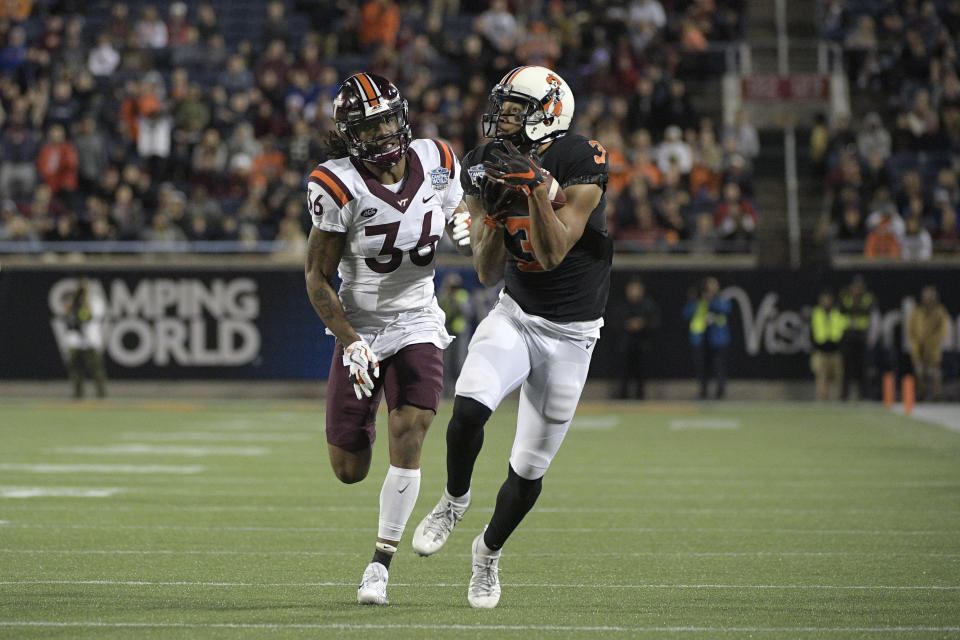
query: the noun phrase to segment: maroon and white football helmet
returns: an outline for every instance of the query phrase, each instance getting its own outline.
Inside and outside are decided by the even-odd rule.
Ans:
[[[333,118],[339,133],[345,140],[351,156],[381,166],[389,167],[397,164],[404,155],[412,139],[408,102],[401,95],[397,87],[384,77],[371,73],[358,73],[344,80],[333,102]]]

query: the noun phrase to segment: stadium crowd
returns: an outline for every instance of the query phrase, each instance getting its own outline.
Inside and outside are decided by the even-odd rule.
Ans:
[[[935,252],[960,252],[957,222],[960,191],[956,174],[960,168],[960,80],[956,40],[960,32],[960,0],[823,0],[820,7],[821,36],[842,46],[855,117],[840,117],[830,124],[823,117],[815,124],[810,144],[814,168],[826,177],[827,195],[823,228],[830,224],[835,244],[841,252],[862,253],[866,256],[925,260]]]
[[[604,143],[611,163],[608,220],[619,250],[674,250],[706,252],[723,249],[749,251],[759,214],[752,202],[751,162],[759,150],[757,131],[743,114],[727,128],[692,106],[687,84],[722,73],[724,56],[715,43],[740,39],[745,0],[544,0],[528,3],[478,0],[414,2],[330,0],[167,2],[153,4],[23,0],[5,5],[0,14],[0,240],[19,241],[23,247],[59,241],[287,241],[285,246],[302,247],[310,219],[304,214],[304,177],[324,157],[324,139],[330,128],[331,100],[341,78],[363,68],[392,78],[410,100],[415,136],[445,138],[461,155],[476,144],[490,86],[518,62],[558,68],[576,90],[578,132]]]

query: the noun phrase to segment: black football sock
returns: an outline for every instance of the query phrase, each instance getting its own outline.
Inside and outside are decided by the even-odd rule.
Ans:
[[[385,568],[389,570],[390,564],[394,553],[388,553],[380,549],[381,545],[385,548],[390,549],[394,552],[396,551],[396,547],[392,545],[386,545],[388,544],[378,542],[371,562],[376,562],[382,564]]]
[[[453,410],[453,415],[448,425],[446,434],[447,450],[447,491],[451,496],[458,497],[465,495],[469,490],[473,470],[476,459],[482,447],[484,436],[484,426],[492,412],[489,408],[474,399],[456,395]]]
[[[494,513],[484,534],[483,542],[489,549],[496,551],[500,549],[525,516],[534,505],[542,489],[542,477],[534,480],[525,479],[518,475],[510,465],[507,479],[500,488],[497,498]]]

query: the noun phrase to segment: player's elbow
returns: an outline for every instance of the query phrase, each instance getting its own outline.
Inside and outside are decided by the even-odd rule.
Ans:
[[[561,252],[559,251],[545,251],[542,255],[538,255],[538,261],[545,271],[549,271],[558,267],[562,262],[566,256],[566,251]]]

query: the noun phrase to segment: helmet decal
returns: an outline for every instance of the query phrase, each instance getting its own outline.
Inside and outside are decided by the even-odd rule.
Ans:
[[[519,147],[529,147],[547,142],[563,135],[569,130],[574,112],[574,95],[558,73],[541,66],[519,66],[508,72],[492,90],[489,97],[490,108],[482,117],[483,136],[496,139],[508,139]],[[515,103],[521,105],[521,111],[512,111],[510,119],[504,112],[504,103]],[[510,126],[510,122],[520,127]],[[508,134],[505,130],[513,129]]]
[[[546,96],[542,99],[543,105],[543,111],[549,116],[560,116],[563,108],[562,99],[564,92],[560,87],[561,83],[560,79],[555,75],[551,73],[546,76],[546,81],[550,88]]]

